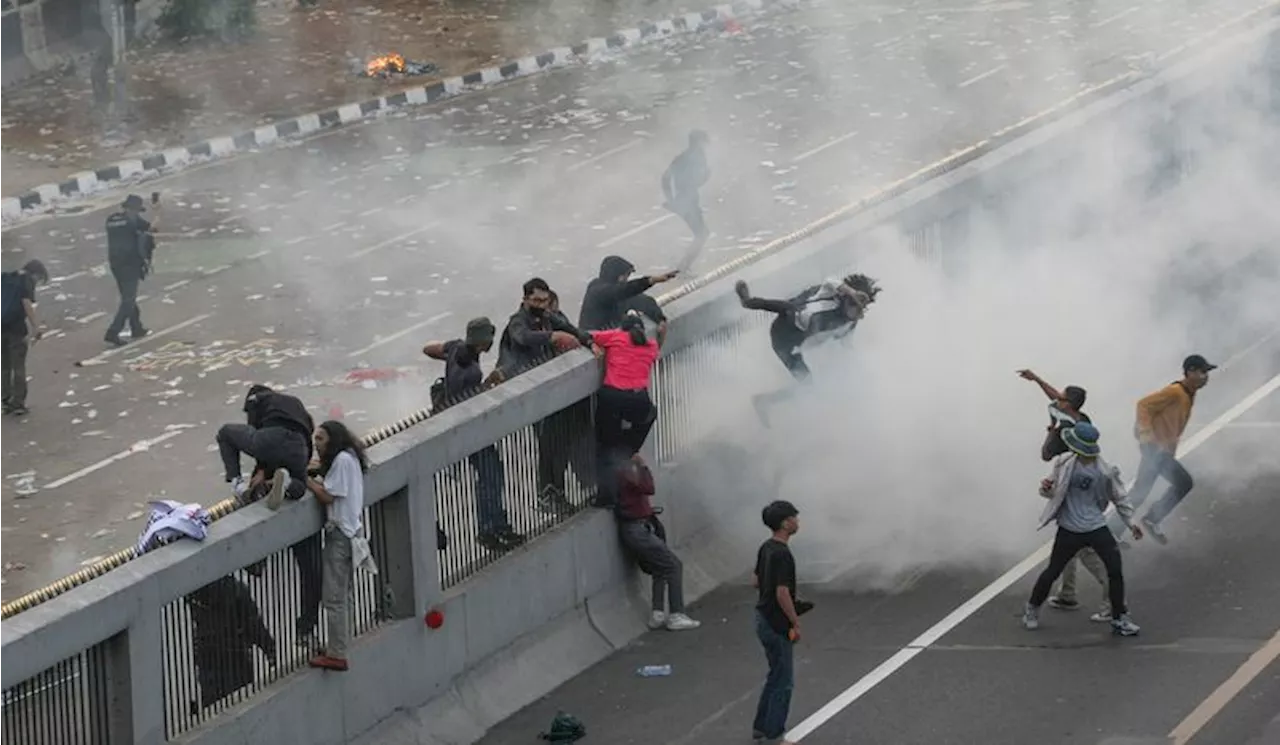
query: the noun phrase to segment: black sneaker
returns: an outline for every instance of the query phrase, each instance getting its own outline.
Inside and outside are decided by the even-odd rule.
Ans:
[[[1080,606],[1078,600],[1065,598],[1055,595],[1048,599],[1049,606],[1058,610],[1071,611],[1077,610]]]
[[[506,528],[497,534],[498,539],[509,548],[514,548],[523,545],[527,540],[526,536],[515,532],[510,528]]]
[[[24,405],[10,405],[5,411],[6,414],[19,417],[27,415],[29,412],[28,408]]]
[[[483,548],[488,551],[498,553],[505,553],[514,547],[505,542],[500,534],[496,533],[482,533],[477,536],[477,543]]]
[[[114,346],[119,347],[125,346],[128,343],[117,335],[108,335],[103,338],[105,342]]]

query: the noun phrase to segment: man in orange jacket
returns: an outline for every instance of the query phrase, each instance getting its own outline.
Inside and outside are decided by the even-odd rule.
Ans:
[[[1147,511],[1140,524],[1161,544],[1167,543],[1167,538],[1160,528],[1160,524],[1193,488],[1193,478],[1176,458],[1179,442],[1191,415],[1196,393],[1209,382],[1209,373],[1217,367],[1196,353],[1184,359],[1182,378],[1139,400],[1136,407],[1136,433],[1141,449],[1141,460],[1135,482],[1129,493],[1130,500],[1135,509],[1141,506],[1152,489],[1157,476],[1162,476],[1171,483],[1164,495]]]

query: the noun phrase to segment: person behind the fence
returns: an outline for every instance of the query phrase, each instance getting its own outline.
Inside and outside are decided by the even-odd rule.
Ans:
[[[1050,475],[1040,483],[1040,495],[1049,500],[1041,516],[1040,528],[1054,521],[1058,526],[1048,564],[1038,578],[1023,612],[1022,625],[1030,631],[1040,628],[1039,610],[1046,600],[1053,584],[1073,557],[1084,547],[1092,548],[1106,567],[1113,634],[1130,637],[1139,633],[1139,628],[1130,618],[1126,604],[1121,552],[1115,537],[1107,526],[1106,510],[1110,504],[1137,540],[1143,537],[1142,529],[1132,522],[1133,508],[1129,503],[1118,470],[1101,459],[1098,430],[1090,423],[1080,422],[1061,434],[1070,452],[1055,459]]]
[[[319,464],[316,474],[309,477],[308,488],[325,508],[326,518],[324,530],[323,563],[323,604],[328,635],[325,651],[310,660],[310,666],[340,671],[349,669],[346,655],[350,637],[350,615],[349,602],[354,566],[354,542],[362,539],[364,499],[364,477],[368,469],[368,461],[363,446],[343,423],[331,420],[322,423],[315,431],[314,442]]]
[[[647,337],[641,315],[633,313],[627,316],[620,328],[591,332],[597,354],[603,356],[604,370],[603,382],[597,393],[597,407],[595,415],[597,455],[600,474],[612,472],[617,462],[630,458],[642,448],[657,415],[648,390],[652,370],[660,351],[656,341]],[[597,506],[610,506],[616,496],[601,488],[596,500]]]
[[[770,327],[771,346],[776,355],[796,380],[805,381],[811,376],[802,354],[802,348],[833,338],[847,337],[856,327],[880,290],[874,279],[861,274],[852,274],[840,279],[830,279],[813,286],[786,300],[753,297],[745,280],[735,283],[735,291],[744,309],[768,311],[776,316]],[[753,400],[762,422],[768,425],[768,410],[771,405],[792,395],[793,389],[785,388],[776,392],[757,395]]]
[[[487,317],[479,317],[468,322],[464,339],[428,343],[422,350],[428,357],[445,361],[445,372],[440,384],[440,396],[444,406],[453,405],[482,391],[484,378],[480,362],[481,355],[491,349],[496,329]],[[479,544],[490,551],[503,552],[522,544],[525,538],[512,529],[504,502],[505,468],[496,444],[492,444],[468,456],[468,463],[476,471],[475,494]]]
[[[252,482],[241,474],[241,453],[254,458],[273,476],[266,500],[268,507],[278,510],[284,499],[297,500],[305,493],[308,463],[311,457],[311,433],[314,429],[314,423],[305,406],[297,397],[275,391],[268,386],[256,384],[249,389],[243,407],[247,420],[245,424],[225,424],[218,431],[216,439],[225,470],[225,476],[238,500],[246,501]]]
[[[578,327],[584,331],[590,331],[613,328],[621,324],[625,315],[624,305],[626,301],[658,284],[668,281],[677,276],[678,272],[672,271],[660,275],[629,278],[635,269],[632,263],[619,256],[609,256],[602,260],[598,278],[590,281],[585,291],[581,306]]]
[[[190,593],[185,598],[192,624],[192,656],[199,688],[199,700],[189,702],[191,716],[197,716],[200,710],[213,705],[240,689],[254,682],[253,648],[261,649],[272,669],[277,665],[277,643],[265,624],[260,610],[249,588],[233,576],[227,575]]]
[[[636,454],[619,466],[619,496],[615,511],[621,544],[635,559],[641,570],[652,577],[652,611],[649,624],[651,629],[666,628],[674,631],[698,628],[701,624],[685,613],[683,594],[683,564],[667,544],[665,530],[650,499],[655,492],[654,478],[651,471],[640,455]]]
[[[540,278],[533,278],[524,284],[525,300],[518,312],[510,319],[499,346],[499,363],[493,374],[505,380],[510,377],[504,370],[521,371],[549,358],[555,351],[591,345],[591,337],[574,326],[560,309],[558,295]],[[538,443],[538,509],[561,516],[572,512],[574,507],[566,495],[565,472],[571,467],[584,487],[595,483],[590,464],[591,400],[584,399],[550,415],[534,425]]]

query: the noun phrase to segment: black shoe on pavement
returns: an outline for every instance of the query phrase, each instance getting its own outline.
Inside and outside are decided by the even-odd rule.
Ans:
[[[509,527],[498,533],[497,537],[501,541],[509,548],[514,548],[522,545],[527,541],[526,536],[515,532]]]
[[[109,335],[104,337],[104,341],[109,344],[113,345],[117,347],[125,346],[128,343],[122,339],[117,335],[113,336]]]
[[[29,412],[28,408],[24,405],[12,405],[6,408],[5,413],[14,416],[19,417],[27,415]]]
[[[138,340],[143,338],[147,336],[151,333],[150,330],[144,328],[137,331],[131,331],[130,338],[132,340]]]
[[[504,540],[501,534],[494,532],[489,533],[482,533],[477,536],[477,543],[485,550],[497,553],[505,553],[514,547]]]

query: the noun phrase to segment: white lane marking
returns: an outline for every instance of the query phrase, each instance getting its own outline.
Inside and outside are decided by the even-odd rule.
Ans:
[[[1192,739],[1260,674],[1264,672],[1270,663],[1280,657],[1280,630],[1266,644],[1251,655],[1238,669],[1191,712],[1169,735],[1172,745],[1185,745]]]
[[[182,279],[165,286],[162,288],[166,291],[171,291],[177,289],[186,285],[190,283],[190,279]]]
[[[1280,429],[1280,421],[1246,421],[1244,422],[1236,422],[1229,425],[1230,428],[1237,429]]]
[[[1053,545],[1051,541],[1046,543],[934,625],[788,732],[785,739],[791,742],[798,742],[815,731],[959,625],[992,600],[1006,591],[1047,558]],[[1280,388],[1280,374],[1278,374],[1181,444],[1178,455],[1185,457],[1273,392]]]
[[[387,336],[378,338],[376,341],[367,346],[349,353],[348,357],[353,358],[361,356],[372,350],[420,329],[424,327],[437,322],[452,315],[452,312],[444,312],[431,317],[425,320]]]
[[[1092,26],[1095,28],[1101,28],[1129,15],[1140,10],[1136,7],[1132,7],[1099,21]]]
[[[322,232],[328,233],[346,225],[347,224],[345,221],[341,221],[322,228]]]
[[[294,245],[311,239],[311,236],[297,236],[299,237],[292,238],[286,241],[286,245]]]
[[[82,324],[87,324],[108,314],[104,311],[99,311],[85,316],[77,320]]]
[[[56,284],[71,280],[85,275],[90,272],[87,270],[80,270],[64,276],[55,277],[50,280],[50,284]]]
[[[798,163],[822,152],[827,149],[843,142],[858,135],[858,131],[853,131],[830,140],[819,146],[798,155],[792,161]]]
[[[165,336],[202,321],[210,318],[212,314],[201,314],[162,330],[148,335],[137,341],[132,341],[127,345],[105,351],[95,356],[76,363],[77,366],[91,366],[103,364],[112,356],[135,349],[140,345]]]
[[[605,151],[588,159],[574,163],[567,168],[567,172],[574,172],[582,168],[619,153],[624,152],[640,145],[645,141],[642,137],[625,144]]]
[[[1268,342],[1278,334],[1280,334],[1280,325],[1278,327],[1241,351],[1233,355],[1220,365],[1220,369],[1224,369],[1233,365],[1241,359],[1249,355],[1255,350]]]
[[[246,259],[253,260],[259,259],[264,257],[270,254],[270,250],[264,250],[253,253],[247,256]]]
[[[107,466],[141,452],[146,452],[153,446],[173,438],[185,432],[187,428],[171,430],[155,438],[140,441],[123,451],[54,481],[50,482],[42,487],[42,490],[48,490],[55,489],[93,473]]]
[[[378,213],[384,210],[386,208],[383,206],[376,206],[358,214],[359,217],[365,217],[373,215]]]
[[[227,270],[231,268],[229,264],[223,264],[207,269],[206,269],[201,272],[202,276],[210,276]]]
[[[957,87],[961,89],[966,88],[1006,69],[1007,65],[1002,64],[998,66],[959,83]]]
[[[606,248],[659,224],[673,217],[673,213],[667,213],[657,218],[618,235],[608,239],[598,245],[597,248]]]
[[[378,243],[355,252],[350,257],[357,258],[365,256],[373,252],[394,244],[438,226],[438,221],[432,221],[426,225]]]

